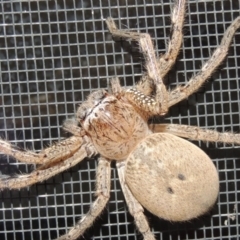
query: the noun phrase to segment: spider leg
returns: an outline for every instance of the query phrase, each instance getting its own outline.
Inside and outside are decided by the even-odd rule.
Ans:
[[[159,73],[162,79],[163,79],[175,63],[180,50],[180,48],[182,44],[183,34],[182,29],[183,31],[184,18],[185,14],[186,2],[185,0],[176,0],[174,6],[172,10],[171,19],[172,25],[171,27],[170,38],[166,52],[157,59],[157,65],[159,69]],[[136,89],[144,94],[148,96],[152,94],[154,90],[155,89],[154,84],[149,77],[148,73],[145,73],[136,85]]]
[[[214,130],[204,129],[200,128],[196,126],[183,125],[175,124],[151,124],[149,128],[153,130],[153,132],[166,132],[180,137],[187,138],[189,139],[199,141],[197,140],[213,142],[231,143],[238,144],[240,145],[240,134],[237,134],[229,132],[218,132]]]
[[[120,184],[127,204],[131,215],[134,217],[136,226],[138,227],[138,229],[143,236],[145,240],[155,240],[155,238],[153,234],[150,229],[149,225],[146,218],[143,213],[144,211],[143,207],[140,204],[137,200],[132,194],[130,190],[125,182],[125,162],[120,162],[116,164],[118,172]]]
[[[172,25],[171,28],[170,41],[169,41],[167,50],[165,54],[161,56],[158,60],[158,65],[160,72],[162,78],[166,75],[175,63],[177,57],[179,53],[181,45],[182,45],[183,34],[182,29],[183,31],[183,27],[185,16],[186,0],[176,0],[172,11],[171,18]]]
[[[75,153],[81,145],[83,142],[82,138],[76,137],[75,138],[74,136],[54,144],[38,153],[36,153],[32,151],[25,151],[17,147],[12,145],[8,142],[1,139],[0,140],[0,152],[15,158],[18,161],[30,164],[39,164],[52,163],[52,164],[59,161],[64,160]]]
[[[240,17],[237,17],[227,29],[220,44],[208,61],[203,65],[201,69],[196,75],[192,77],[186,85],[177,87],[174,91],[173,89],[169,94],[168,105],[168,107],[170,107],[181,101],[186,98],[190,95],[198,90],[207,80],[221,63],[225,58],[228,52],[228,50],[230,46],[235,33],[240,27]]]
[[[107,18],[106,23],[111,34],[115,37],[129,39],[138,42],[140,49],[143,54],[146,61],[145,65],[149,79],[153,82],[156,87],[156,100],[157,98],[159,104],[158,106],[158,110],[161,114],[165,114],[167,112],[168,108],[168,93],[161,77],[161,75],[160,71],[158,67],[157,60],[155,55],[155,51],[153,45],[150,35],[145,33],[141,33],[133,32],[125,30],[119,30],[116,25],[112,18]]]
[[[47,168],[40,168],[33,171],[32,173],[28,174],[21,175],[17,175],[13,177],[9,176],[5,176],[0,178],[0,189],[5,189],[3,188],[12,189],[18,189],[29,186],[38,182],[41,182],[48,179],[49,178],[74,166],[83,160],[84,158],[92,155],[96,153],[94,151],[91,147],[91,145],[84,143],[79,148],[73,155],[66,160],[59,163],[51,167]]]
[[[82,217],[83,218],[79,221],[77,223],[74,227],[70,229],[70,231],[66,234],[57,239],[58,240],[72,240],[76,239],[84,233],[86,229],[88,229],[93,223],[96,218],[100,215],[107,203],[109,199],[110,195],[110,191],[111,171],[110,162],[105,159],[101,157],[99,160],[97,171],[96,180],[96,194],[97,198],[92,204],[90,209],[86,215]]]
[[[161,75],[161,78],[164,78],[165,76],[169,71],[175,63],[180,50],[180,48],[182,44],[183,34],[182,29],[183,31],[183,27],[185,15],[186,1],[184,0],[176,0],[174,6],[172,10],[171,19],[172,24],[171,29],[171,34],[166,53],[159,57],[157,61],[158,66],[159,70],[159,74]],[[150,95],[154,88],[150,85],[149,81],[150,81],[148,74],[144,74],[144,75],[138,83],[136,88],[140,91],[146,95]]]
[[[13,145],[6,140],[0,139],[0,150],[1,154],[9,155],[9,156],[13,157],[19,161],[31,164],[41,164],[43,161],[44,155],[43,155],[39,153],[35,153],[31,151],[24,151],[22,150],[18,147]]]

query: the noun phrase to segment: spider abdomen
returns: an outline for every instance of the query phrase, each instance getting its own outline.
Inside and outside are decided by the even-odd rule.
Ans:
[[[148,210],[155,215],[161,218],[172,221],[185,221],[199,216],[207,212],[215,204],[219,190],[219,181],[217,172],[215,167],[210,159],[203,151],[193,144],[183,139],[167,133],[157,133],[148,136],[143,140],[139,144],[131,154],[127,160],[126,169],[126,182],[136,199]]]

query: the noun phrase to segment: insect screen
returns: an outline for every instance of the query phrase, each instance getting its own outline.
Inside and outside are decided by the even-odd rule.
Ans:
[[[170,32],[171,1],[155,0],[111,0],[95,1],[91,0],[27,1],[2,1],[0,3],[0,104],[0,136],[22,148],[38,151],[53,143],[69,136],[60,129],[64,120],[73,116],[81,102],[94,90],[107,87],[109,78],[116,76],[120,78],[122,86],[132,86],[141,76],[144,70],[143,58],[136,44],[118,40],[114,42],[106,27],[104,19],[109,16],[113,17],[120,28],[149,33],[156,45],[156,49],[159,54],[164,53]],[[56,238],[73,226],[88,209],[94,198],[96,159],[87,159],[76,166],[46,181],[21,190],[5,190],[0,192],[0,239],[43,239],[47,240]],[[240,234],[239,219],[240,187],[240,148],[231,144],[222,144],[194,142],[210,156],[219,172],[220,182],[220,193],[217,203],[210,213],[197,219],[184,223],[173,223],[162,220],[145,211],[157,239],[171,240],[180,239],[226,239],[237,240]],[[224,131],[240,132],[240,69],[240,31],[235,37],[226,60],[198,92],[170,109],[168,115],[161,122],[194,125]],[[219,44],[225,30],[236,17],[240,15],[240,1],[221,0],[217,1],[189,1],[185,21],[183,46],[176,63],[164,81],[171,88],[188,81],[190,77],[198,72],[201,66]],[[84,235],[84,239],[143,239],[136,229],[132,217],[128,212],[118,179],[114,164],[112,164],[111,198],[105,210],[90,229]],[[12,158],[1,155],[0,162],[0,170],[2,175],[22,174],[31,172],[35,166],[17,162]]]

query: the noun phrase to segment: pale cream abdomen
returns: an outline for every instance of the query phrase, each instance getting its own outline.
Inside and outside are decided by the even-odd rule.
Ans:
[[[126,182],[133,194],[143,206],[155,215],[161,218],[172,221],[185,221],[199,216],[207,212],[213,205],[217,198],[219,190],[219,181],[216,169],[210,158],[200,149],[191,143],[185,140],[170,134],[164,133],[155,133],[143,139],[131,154],[127,160],[126,175]]]

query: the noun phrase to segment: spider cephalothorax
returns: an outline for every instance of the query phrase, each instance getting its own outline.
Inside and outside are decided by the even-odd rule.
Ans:
[[[86,102],[79,107],[76,118],[78,119],[82,127],[90,138],[98,152],[103,156],[109,159],[121,160],[125,160],[137,143],[151,133],[147,123],[147,119],[140,115],[130,103],[128,100],[124,91],[118,92],[114,92],[110,94],[103,90],[99,90],[90,95]],[[113,81],[115,86],[117,84],[119,90],[121,89],[118,81]]]
[[[0,151],[5,154],[10,155],[23,162],[42,165],[31,173],[14,177],[6,176],[0,179],[0,189],[6,188],[10,189],[26,187],[49,178],[81,162],[85,157],[100,154],[96,177],[96,199],[88,212],[69,232],[58,239],[76,239],[84,233],[92,224],[97,216],[101,213],[108,201],[110,193],[110,163],[115,159],[120,182],[130,213],[134,217],[136,226],[146,240],[154,240],[155,238],[144,215],[143,206],[158,217],[173,221],[185,221],[197,217],[206,212],[212,207],[218,196],[219,186],[218,174],[215,167],[209,157],[199,148],[181,137],[197,140],[240,144],[240,134],[229,133],[222,133],[193,126],[172,124],[156,124],[148,125],[148,119],[156,115],[165,115],[170,107],[186,98],[201,87],[225,58],[232,39],[236,31],[240,26],[240,17],[236,18],[226,31],[220,45],[206,63],[202,66],[201,70],[184,85],[170,91],[166,89],[163,79],[175,62],[182,42],[182,30],[184,19],[186,0],[177,0],[172,11],[172,33],[166,53],[157,59],[150,35],[119,30],[111,17],[106,20],[109,31],[115,37],[119,37],[137,41],[146,61],[146,72],[135,88],[127,89],[122,89],[117,78],[112,79],[109,91],[101,90],[92,93],[85,102],[81,104],[74,119],[65,121],[63,128],[74,135],[43,150],[38,154],[28,151],[22,151],[12,146],[6,141],[0,139]]]

